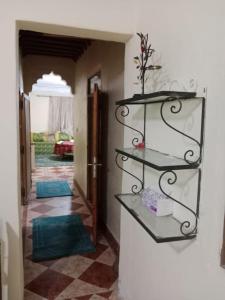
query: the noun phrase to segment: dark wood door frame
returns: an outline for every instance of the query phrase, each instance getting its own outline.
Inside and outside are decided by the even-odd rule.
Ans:
[[[21,186],[21,204],[23,205],[27,204],[29,193],[30,195],[31,183],[31,162],[30,135],[30,104],[28,96],[23,93],[19,93],[19,122],[20,144],[20,164]]]

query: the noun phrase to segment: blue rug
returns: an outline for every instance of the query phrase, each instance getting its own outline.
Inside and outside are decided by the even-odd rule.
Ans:
[[[66,256],[77,254],[82,254],[96,251],[95,248],[91,240],[88,232],[83,224],[80,215],[65,215],[67,216],[47,217],[43,217],[37,218],[32,220],[33,226],[32,234],[33,238],[33,246],[32,261],[40,261],[49,260]]]
[[[73,160],[73,156],[69,155],[66,155],[62,157],[58,155],[50,154],[52,155],[47,154],[43,155],[44,154],[36,154],[35,157],[35,163],[37,167],[49,167],[68,166],[73,166],[74,164]]]
[[[69,185],[67,181],[47,181],[43,182],[37,182],[36,185],[36,192],[37,198],[48,198],[52,197],[71,196],[72,194],[72,192]]]

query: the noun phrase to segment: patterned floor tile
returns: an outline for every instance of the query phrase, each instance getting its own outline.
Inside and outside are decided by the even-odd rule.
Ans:
[[[76,210],[77,212],[84,213],[90,213],[88,208],[86,206],[82,206],[82,207]]]
[[[73,197],[75,197],[76,204],[77,203],[84,204],[84,203],[83,199],[79,196],[78,195]],[[89,211],[89,213],[90,213],[90,212]]]
[[[33,180],[32,193],[27,206],[24,206],[23,217],[24,257],[25,281],[26,285],[24,295],[24,300],[49,300],[53,299],[64,300],[99,300],[106,299],[117,300],[116,291],[116,275],[112,267],[115,257],[105,236],[100,236],[95,253],[90,253],[86,255],[77,255],[46,261],[36,263],[32,261],[32,219],[39,217],[44,217],[69,214],[76,214],[80,215],[85,226],[90,233],[92,233],[92,219],[90,216],[90,212],[76,188],[73,196],[60,197],[40,199],[36,199],[36,191],[35,184],[37,181],[52,180],[59,180],[66,177],[73,191],[73,168],[69,167],[45,168],[37,168],[33,176]]]
[[[27,227],[26,225],[26,230],[24,232],[24,237],[29,238],[30,238],[30,237],[32,234],[32,227],[30,223]]]
[[[97,262],[95,262],[78,278],[84,281],[100,287],[109,288],[110,288],[117,278],[112,268],[111,267],[104,264]]]
[[[79,279],[75,279],[60,295],[55,299],[59,300],[63,300],[67,299],[71,297],[75,297],[75,298],[80,299],[82,298],[78,298],[84,296],[89,296],[90,298],[90,295],[108,291],[104,288],[102,288],[92,284],[86,282]]]
[[[110,266],[114,266],[113,265],[115,261],[116,257],[112,249],[111,248],[107,248],[96,260],[97,261],[105,264]]]
[[[71,214],[71,210],[70,209],[62,208],[53,208],[52,210],[47,213],[51,216],[69,215]]]
[[[64,197],[56,197],[48,198],[46,202],[46,204],[47,204],[56,208],[58,208],[62,207],[66,205],[70,205],[72,197],[68,196]]]
[[[89,219],[90,218],[89,214],[79,213],[75,212],[75,214],[80,215],[80,216],[82,219],[84,225],[88,225],[85,223],[86,219]]]
[[[90,298],[91,298],[93,294],[89,295],[83,296],[80,297],[77,297],[76,300],[90,300]]]
[[[24,253],[24,257],[26,257],[30,255],[31,255],[32,251],[32,240],[28,238],[26,238],[24,242],[25,246]]]
[[[112,295],[112,291],[108,292],[99,294],[100,296],[106,299],[107,299]]]
[[[92,295],[90,299],[91,300],[103,300],[108,299],[99,295]]]
[[[34,293],[27,290],[25,290],[24,293],[24,300],[47,300],[47,298],[42,297]]]
[[[34,211],[33,212],[33,208],[31,208],[28,213],[27,215],[27,219],[29,222],[33,219],[41,216],[42,214],[42,213]],[[39,206],[41,205],[39,203],[39,205],[34,208],[34,209]]]
[[[35,263],[28,259],[25,259],[24,262],[24,282],[26,286],[30,282],[37,277],[47,269],[48,268],[39,264]]]
[[[95,260],[105,251],[108,247],[99,243],[96,246],[96,251],[91,253],[89,253],[82,255],[82,256]]]
[[[109,244],[105,237],[101,235],[99,238],[99,243],[103,244],[104,245],[109,246]]]
[[[36,207],[31,209],[32,211],[40,213],[46,213],[53,209],[53,207],[45,204],[39,204],[41,205],[37,206]]]
[[[54,259],[50,260],[40,261],[36,263],[37,265],[41,265],[49,268],[51,266],[59,260],[57,259]],[[28,255],[30,256],[27,256],[27,260],[28,259],[32,261],[32,255]]]
[[[48,299],[55,299],[55,297],[59,295],[67,286],[71,284],[74,279],[61,273],[48,269],[41,274],[32,281],[27,285],[26,284],[26,289]]]
[[[94,261],[88,258],[83,257],[78,255],[74,256],[72,256],[63,258],[59,260],[54,264],[52,265],[51,269],[53,269],[64,274],[74,278],[78,278],[86,270]]]

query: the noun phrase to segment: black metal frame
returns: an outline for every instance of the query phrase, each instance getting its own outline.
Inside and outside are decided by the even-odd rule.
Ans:
[[[118,115],[118,111],[120,111],[120,114],[123,118],[128,116],[130,111],[128,106],[126,105],[121,105],[117,107],[115,113],[115,117],[118,122],[124,126],[131,129],[132,130],[136,132],[141,135],[142,140],[141,138],[142,143],[145,139],[145,134],[144,134],[140,131],[126,124],[119,119]],[[135,137],[132,141],[132,145],[135,146],[140,142],[139,138]],[[120,110],[120,109],[121,109],[122,106],[122,110]]]
[[[160,92],[156,92],[147,94],[136,94],[131,98],[124,99],[122,100],[116,101],[116,105],[123,105],[127,104],[131,105],[142,104],[151,104],[156,103],[173,101],[179,99],[185,100],[186,99],[188,100],[197,96],[195,92],[189,92],[169,91],[158,91]],[[160,97],[160,99],[156,98]]]
[[[198,168],[199,165],[197,163],[189,164],[184,161],[186,160],[180,159],[183,163],[182,165],[176,165],[170,166],[166,165],[160,166],[155,163],[153,162],[155,161],[147,161],[141,158],[126,152],[126,149],[115,149],[116,152],[120,154],[133,159],[142,163],[159,171],[170,170],[179,170],[190,169],[194,169]],[[170,155],[151,149],[148,150],[152,150],[166,156],[168,156]],[[175,157],[174,158],[178,159],[180,158]],[[141,149],[140,151],[142,151]],[[172,157],[171,155],[170,157]]]
[[[161,103],[160,111],[160,115],[163,123],[176,132],[184,136],[188,139],[194,141],[198,145],[199,149],[199,153],[198,158],[193,161],[190,159],[195,154],[193,149],[189,149],[185,152],[183,156],[184,160],[187,164],[192,165],[196,167],[201,163],[202,159],[202,152],[204,132],[205,105],[205,98],[195,98],[191,97],[196,93],[176,92],[158,92],[142,96],[142,98],[138,97],[138,99],[147,99],[147,103],[136,103],[136,97],[129,99],[117,102],[118,106],[115,112],[115,117],[118,122],[124,126],[138,133],[140,137],[134,137],[132,140],[132,145],[137,146],[140,142],[145,143],[146,129],[146,116],[147,104]],[[199,141],[187,134],[169,124],[164,117],[163,110],[165,103],[169,102],[171,106],[170,107],[170,112],[174,114],[178,114],[182,109],[182,100],[197,100],[195,99],[201,100],[202,105],[201,118],[200,140]],[[120,116],[124,118],[128,116],[130,112],[128,104],[136,105],[140,105],[140,104],[144,106],[143,125],[143,132],[131,126],[126,124],[120,120],[119,113],[120,111]],[[154,101],[154,96],[155,97],[159,97],[164,96],[165,98],[158,101]],[[149,99],[153,99],[150,102]]]
[[[170,242],[185,240],[190,240],[196,238],[196,234],[187,235],[179,236],[174,236],[162,238],[160,236],[160,238],[155,235],[141,220],[142,219],[138,218],[137,214],[132,210],[121,200],[120,195],[115,195],[115,197],[121,204],[121,205],[125,207],[126,209],[136,220],[148,233],[157,243]]]
[[[180,224],[180,231],[183,236],[178,236],[166,238],[158,238],[151,231],[138,217],[136,213],[127,207],[117,194],[116,197],[119,201],[135,218],[154,239],[156,242],[165,242],[189,239],[196,237],[197,231],[199,213],[200,197],[201,174],[201,170],[198,168],[202,160],[202,153],[204,133],[205,105],[205,98],[193,98],[196,93],[176,92],[164,92],[164,91],[146,95],[134,96],[133,98],[120,101],[117,102],[118,106],[116,109],[115,114],[117,121],[126,127],[138,133],[140,137],[134,137],[132,141],[132,145],[135,146],[141,142],[145,143],[146,125],[146,114],[147,104],[161,103],[160,110],[160,114],[163,121],[169,128],[191,140],[197,144],[199,148],[198,158],[193,161],[189,159],[195,155],[194,150],[190,149],[185,152],[183,156],[184,164],[182,165],[170,166],[159,166],[153,162],[146,161],[128,153],[124,150],[116,149],[117,154],[116,157],[116,163],[119,168],[140,182],[140,187],[134,184],[131,188],[131,192],[134,194],[138,194],[145,188],[145,165],[153,168],[159,171],[163,171],[159,177],[158,185],[162,193],[173,201],[186,209],[194,215],[195,220],[193,225],[190,221],[185,221]],[[167,120],[165,119],[163,110],[166,102],[170,102],[170,112],[177,115],[182,109],[182,100],[201,100],[202,107],[201,112],[201,120],[200,137],[199,141],[169,124]],[[184,204],[165,192],[161,184],[164,177],[170,175],[166,182],[170,185],[176,184],[177,176],[175,170],[182,170],[184,169],[198,169],[198,184],[196,204],[196,209],[194,210]],[[143,126],[143,132],[132,127],[133,126],[128,125],[121,121],[118,115],[120,111],[120,117],[127,117],[130,111],[128,105],[134,105],[144,105]],[[142,163],[143,172],[142,173],[142,180],[122,167],[118,162],[119,154],[123,163],[130,158]],[[159,99],[153,99],[156,97],[162,97]]]
[[[144,188],[144,172],[143,170],[143,175],[142,180],[140,179],[135,175],[125,169],[121,166],[120,165],[118,161],[119,153],[117,153],[115,161],[116,161],[116,164],[120,169],[128,174],[134,178],[138,181],[139,181],[140,185],[139,189],[137,184],[133,185],[132,185],[131,189],[132,193],[137,194],[141,192]],[[124,162],[128,160],[128,157],[124,155],[121,155],[121,159],[123,163]],[[144,165],[143,163],[143,167],[144,169]]]

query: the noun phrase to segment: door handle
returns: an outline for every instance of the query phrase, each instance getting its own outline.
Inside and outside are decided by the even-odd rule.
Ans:
[[[97,160],[95,156],[93,158],[93,163],[89,163],[86,165],[91,166],[92,166],[92,177],[95,178],[97,177],[97,167],[101,167],[102,165],[101,163],[97,163]]]
[[[88,163],[88,166],[102,166],[102,164],[101,163],[97,163],[97,159],[95,155],[93,158],[93,163]]]
[[[88,164],[88,166],[92,166],[92,177],[95,178],[97,177],[97,167],[101,167],[102,165],[103,164],[99,164],[95,163],[97,164]]]

